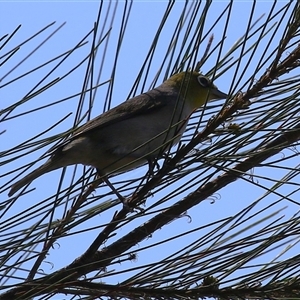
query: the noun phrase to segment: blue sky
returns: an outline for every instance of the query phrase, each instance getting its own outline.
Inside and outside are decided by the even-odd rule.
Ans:
[[[46,1],[1,2],[1,20],[0,35],[11,34],[19,24],[23,25],[2,52],[3,54],[52,22],[56,23],[24,46],[0,69],[0,85],[4,86],[0,91],[1,109],[8,107],[19,100],[36,86],[43,77],[57,64],[57,60],[37,71],[5,86],[9,82],[35,67],[73,48],[92,28],[97,16],[99,5],[97,1],[83,2],[66,1],[62,2]],[[112,97],[112,107],[126,100],[147,53],[167,4],[165,1],[138,1],[133,3],[132,9],[120,52]],[[163,240],[170,236],[235,214],[265,192],[262,188],[257,188],[243,180],[221,190],[213,203],[206,201],[188,212],[192,221],[185,217],[178,219],[159,231],[151,238],[138,245],[136,249],[159,240]],[[0,151],[5,151],[40,133],[69,114],[73,113],[65,121],[41,138],[63,132],[72,127],[76,113],[79,97],[77,96],[54,106],[2,122],[0,131],[7,130],[1,137]],[[87,62],[59,83],[14,110],[11,117],[43,105],[49,104],[74,94],[81,92]],[[52,249],[48,259],[54,266],[43,264],[44,272],[48,273],[69,263],[84,251],[100,229],[61,239],[56,249]],[[35,205],[54,193],[59,181],[61,170],[47,174],[33,182],[30,187],[36,190],[18,199],[7,214],[6,218]],[[244,33],[247,26],[249,9],[253,6],[251,1],[235,1],[222,54],[226,53],[235,41]],[[178,0],[172,11],[164,30],[158,49],[155,54],[144,90],[148,89],[158,70],[176,21],[185,3]],[[124,2],[120,2],[116,8],[116,18],[111,31],[108,51],[104,61],[100,82],[105,82],[110,79],[114,55],[117,43]],[[76,51],[41,84],[35,90],[58,77],[64,76],[73,66],[82,61],[89,52],[92,40],[91,34],[87,39],[88,43]],[[28,154],[15,161],[5,164],[2,168],[2,174],[35,160],[47,150],[49,146]],[[153,262],[153,253],[158,261],[170,253],[170,244],[151,252],[144,251],[139,253],[138,264]],[[98,89],[92,113],[92,118],[103,112],[107,84]],[[227,1],[213,1],[213,7],[208,15],[207,28],[227,5]],[[110,220],[115,208],[106,214],[102,214],[85,223],[83,228],[88,228]],[[229,71],[215,82],[224,93],[229,91],[233,71]],[[254,14],[257,18],[270,10],[273,1],[258,1]],[[64,23],[64,26],[31,56],[14,69],[17,64]],[[215,37],[214,44],[218,43],[221,39],[226,18],[224,17],[213,31]],[[120,237],[136,225],[146,221],[148,217],[143,217],[123,228],[116,238]],[[172,249],[179,248],[193,236],[173,242]],[[95,61],[99,69],[102,63],[101,56],[105,48],[102,43],[99,48],[99,59]],[[258,203],[257,210],[274,201],[275,196],[271,196],[268,200]],[[212,57],[203,71],[207,73],[213,66],[217,57]],[[0,177],[0,187],[17,174]],[[124,277],[121,275],[111,279],[102,279],[108,283],[121,281]],[[141,168],[132,172],[133,176],[142,176],[145,169]],[[0,202],[7,200],[7,190],[0,194]],[[154,199],[149,198],[145,206],[150,205],[161,193],[156,193]],[[268,177],[271,171],[274,178],[274,171],[265,170],[261,173]],[[176,201],[187,195],[188,191],[180,193]],[[108,20],[103,32],[108,32],[110,25]],[[107,9],[109,3],[104,1],[103,10]],[[245,76],[252,74],[251,66]],[[61,212],[57,211],[56,219],[61,217]],[[283,6],[286,2],[280,2],[277,7]],[[125,262],[120,268],[129,267]],[[275,210],[285,206],[281,203]],[[141,93],[141,85],[136,93]],[[105,12],[100,19],[104,21]],[[158,81],[162,82],[162,75]],[[282,175],[278,172],[278,179]],[[286,215],[292,215],[292,211]],[[134,263],[128,265],[133,267]]]

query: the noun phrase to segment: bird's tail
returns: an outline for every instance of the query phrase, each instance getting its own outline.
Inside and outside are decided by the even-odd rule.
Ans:
[[[45,162],[46,163],[40,166],[40,167],[36,169],[20,180],[11,186],[11,189],[8,195],[11,196],[24,186],[30,183],[37,178],[42,175],[46,173],[61,167],[61,165],[58,161],[54,161],[53,158],[50,158],[49,160]]]

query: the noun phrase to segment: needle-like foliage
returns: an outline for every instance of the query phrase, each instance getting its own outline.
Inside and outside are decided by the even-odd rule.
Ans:
[[[118,77],[132,71],[128,61],[126,73],[119,66],[124,66],[123,46],[133,33],[128,29],[136,2],[100,2],[98,16],[93,27],[64,53],[54,56],[16,77],[8,76],[26,60],[36,55],[36,51],[63,29],[63,25],[49,24],[18,45],[13,45],[14,37],[23,27],[17,27],[14,31],[0,37],[0,65],[5,66],[13,62],[13,66],[0,74],[0,88],[8,95],[26,78],[37,72],[41,75],[22,97],[2,106],[0,113],[1,164],[0,257],[0,299],[54,299],[57,295],[71,299],[196,299],[208,297],[216,298],[295,299],[300,297],[300,260],[298,248],[300,227],[299,204],[299,178],[298,145],[300,138],[299,110],[300,88],[300,5],[298,1],[271,3],[263,16],[257,16],[256,11],[259,2],[252,2],[235,23],[237,2],[219,3],[211,1],[188,1],[184,3],[166,2],[164,12],[153,37],[147,37],[150,46],[131,86],[125,89]],[[210,77],[230,95],[226,102],[220,100],[211,102],[194,114],[180,143],[155,164],[152,174],[144,167],[110,178],[114,187],[127,201],[128,205],[122,205],[113,191],[105,185],[92,168],[73,166],[56,173],[56,180],[39,187],[38,181],[9,199],[7,195],[10,185],[38,161],[45,158],[51,149],[67,138],[81,124],[115,105],[114,99],[115,89],[123,89],[124,100],[152,88],[174,73],[188,69],[198,70]],[[23,118],[60,110],[68,102],[69,113],[59,119],[52,117],[51,124],[38,122],[38,133],[20,135],[19,144],[6,146],[11,135],[5,124],[19,126]],[[55,93],[55,98],[43,103],[36,101],[34,107],[28,105],[62,85],[78,71],[82,77],[81,85],[67,95]],[[239,23],[244,30],[233,45],[226,42]],[[57,268],[56,255],[63,255],[64,264]],[[59,76],[54,75],[58,68],[72,62]],[[29,55],[22,54],[24,46],[33,48]],[[46,34],[48,34],[38,46],[36,40]],[[71,60],[79,51],[81,59]]]

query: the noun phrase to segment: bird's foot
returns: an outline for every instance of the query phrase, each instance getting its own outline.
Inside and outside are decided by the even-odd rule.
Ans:
[[[140,207],[137,205],[133,205],[132,201],[135,197],[134,195],[128,199],[124,199],[125,201],[123,203],[123,208],[128,211],[131,212],[140,212],[140,213],[144,212],[144,209]]]

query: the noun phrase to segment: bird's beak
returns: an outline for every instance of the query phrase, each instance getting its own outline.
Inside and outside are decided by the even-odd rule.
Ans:
[[[214,88],[210,90],[210,92],[212,99],[225,99],[229,96],[227,94],[222,92],[216,88]]]

